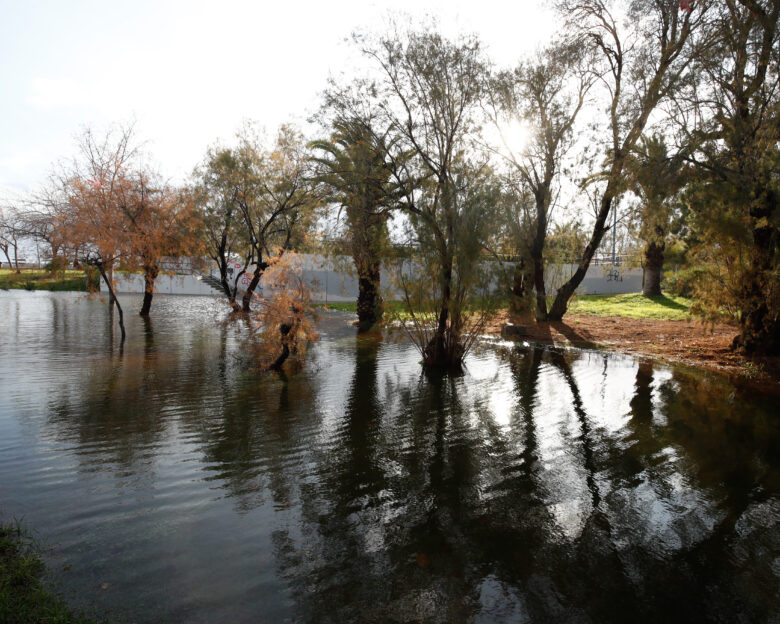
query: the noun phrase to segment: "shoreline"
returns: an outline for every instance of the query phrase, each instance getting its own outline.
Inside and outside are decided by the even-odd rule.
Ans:
[[[636,319],[620,316],[599,316],[584,314],[567,314],[562,321],[548,321],[540,322],[511,314],[503,309],[485,328],[487,334],[502,336],[511,340],[525,340],[548,345],[604,349],[625,354],[646,357],[670,363],[717,371],[740,380],[780,386],[780,357],[750,358],[731,351],[731,344],[738,331],[736,326],[725,324],[706,325],[694,320],[661,320],[645,318]],[[506,325],[512,326],[508,331],[514,335],[507,337]]]

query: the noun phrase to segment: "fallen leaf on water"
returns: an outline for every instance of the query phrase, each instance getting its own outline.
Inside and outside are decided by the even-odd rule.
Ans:
[[[100,585],[101,589],[104,590],[108,589],[110,585],[108,582],[105,582]]]
[[[427,568],[430,564],[430,558],[426,554],[422,553],[417,553],[416,558],[416,562],[419,567],[423,569]]]

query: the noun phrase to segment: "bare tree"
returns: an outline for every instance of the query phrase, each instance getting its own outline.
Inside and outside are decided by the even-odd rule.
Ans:
[[[9,207],[4,208],[0,207],[0,247],[6,257],[9,268],[14,267],[17,273],[20,273],[18,262],[18,254],[19,244],[25,233],[21,220],[16,210]],[[13,253],[13,262],[11,259],[11,253]]]

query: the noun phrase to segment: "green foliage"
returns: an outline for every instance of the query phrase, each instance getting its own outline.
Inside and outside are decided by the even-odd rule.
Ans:
[[[694,266],[695,267],[686,267],[676,271],[664,273],[663,284],[664,289],[675,296],[684,297],[689,299],[694,297],[697,285],[706,277],[706,269]]]
[[[24,270],[18,274],[13,271],[0,269],[0,289],[15,289],[61,291],[88,291],[97,289],[99,276],[94,270],[89,272],[73,270],[62,271],[53,277],[48,270]]]
[[[330,140],[312,142],[311,147],[324,155],[313,159],[317,167],[317,178],[325,190],[327,201],[339,205],[339,215],[346,218],[346,244],[353,259],[360,286],[358,309],[361,327],[368,328],[382,318],[382,306],[380,272],[382,259],[389,255],[387,221],[389,212],[397,203],[397,186],[391,182],[392,170],[386,159],[387,151],[384,142],[388,136],[377,136],[368,121],[354,116],[347,118],[337,117],[333,123],[333,130]]]
[[[70,609],[63,599],[49,591],[42,582],[45,568],[38,554],[38,549],[17,523],[13,524],[3,523],[0,527],[0,622],[18,624],[88,624],[95,621]]]
[[[51,261],[44,266],[45,270],[50,272],[51,276],[58,275],[63,276],[67,268],[68,264],[67,258],[60,256],[55,256]]]
[[[588,240],[588,234],[579,220],[571,220],[566,222],[555,224],[547,238],[544,253],[546,264],[553,263],[576,263]]]

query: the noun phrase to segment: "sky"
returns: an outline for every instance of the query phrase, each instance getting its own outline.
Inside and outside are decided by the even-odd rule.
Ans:
[[[197,1],[49,2],[0,0],[0,195],[16,197],[43,182],[54,164],[75,154],[75,137],[85,126],[104,130],[109,124],[134,122],[136,133],[162,173],[173,180],[184,180],[215,140],[229,141],[244,120],[252,120],[271,131],[286,121],[302,124],[316,109],[329,76],[348,78],[358,72],[359,56],[348,40],[352,31],[382,31],[392,15],[407,15],[418,24],[428,16],[437,18],[444,34],[477,33],[498,65],[511,65],[548,40],[554,29],[554,20],[538,1],[518,0],[511,4],[492,0],[435,2],[425,0],[305,2],[294,0],[272,2]]]

